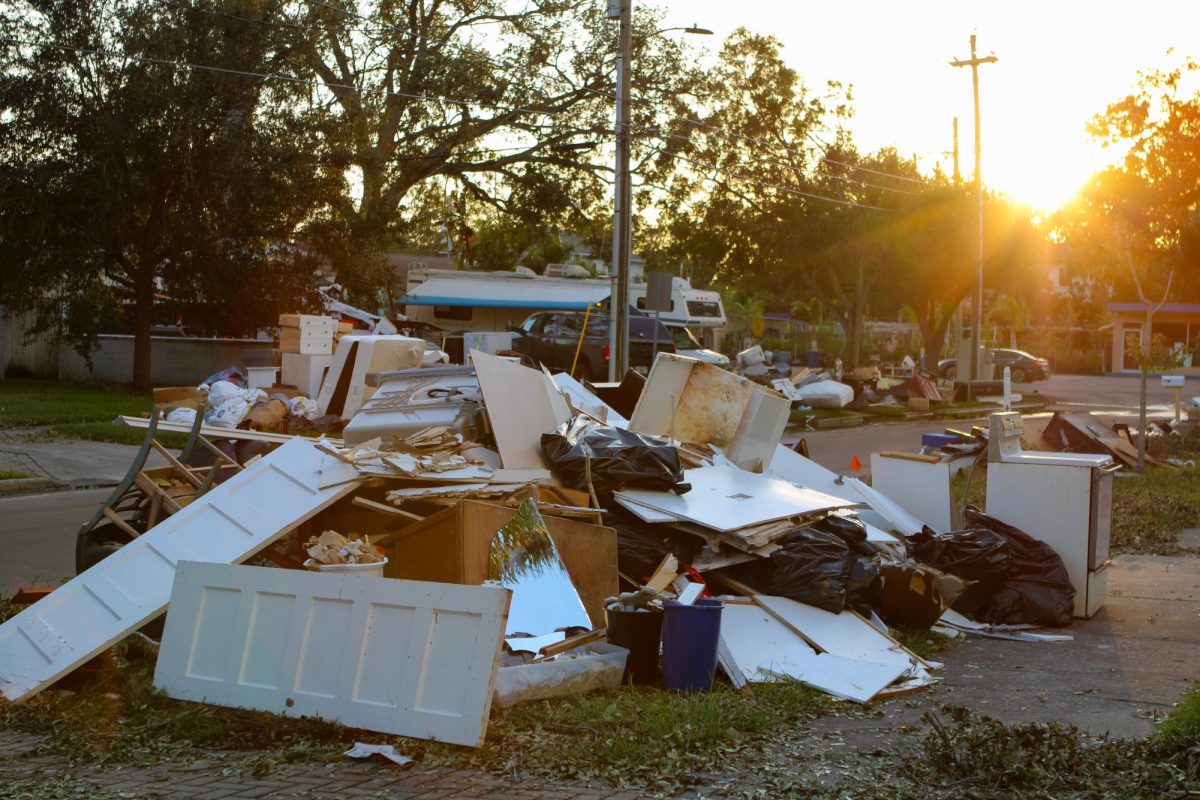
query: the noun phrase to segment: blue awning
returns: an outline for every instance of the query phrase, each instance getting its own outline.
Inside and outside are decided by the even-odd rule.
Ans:
[[[496,280],[463,278],[459,279],[434,278],[419,285],[399,302],[406,305],[564,310],[581,310],[607,299],[611,293],[608,287],[564,281],[545,281],[528,278],[507,278]]]

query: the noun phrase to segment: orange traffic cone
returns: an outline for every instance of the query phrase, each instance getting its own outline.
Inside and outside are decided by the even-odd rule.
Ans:
[[[862,470],[862,465],[859,459],[856,454],[853,455],[850,463],[850,467],[853,472],[858,472]]]

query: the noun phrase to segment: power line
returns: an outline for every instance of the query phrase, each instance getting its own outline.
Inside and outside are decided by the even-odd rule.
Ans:
[[[727,176],[765,187],[775,189],[789,194],[846,206],[882,211],[891,211],[888,208],[820,195],[765,181],[717,167],[710,167],[680,154],[664,150],[659,152],[665,155],[705,169],[710,169]],[[718,183],[715,178],[699,175],[700,179]]]
[[[227,18],[249,23],[277,27],[285,27],[303,31],[320,31],[324,29],[277,21],[260,20],[203,8],[189,4],[174,3],[169,0],[151,0],[161,5]],[[805,136],[823,150],[823,161],[860,172],[918,185],[928,185],[925,181],[869,168],[832,158],[828,155],[830,146],[806,130]],[[757,137],[726,132],[718,126],[689,117],[669,114],[668,118],[708,130],[725,141],[741,140],[753,144],[772,146],[776,143]],[[396,25],[353,29],[362,31],[398,33],[414,38],[450,45],[456,45],[465,52],[467,48],[449,38],[432,36]],[[373,25],[369,17],[320,0],[302,0],[306,3],[330,10]],[[483,55],[485,61],[523,75],[540,79],[550,77],[489,56]],[[615,93],[585,87],[571,87],[576,91],[610,101],[616,101]],[[860,181],[860,185],[900,193],[907,192]],[[629,98],[632,105],[653,108],[653,103]],[[835,180],[854,183],[854,179],[831,176]],[[410,96],[400,92],[391,92],[403,96]],[[564,78],[558,78],[563,82],[570,83]]]
[[[329,84],[319,80],[306,79],[274,73],[264,73],[144,56],[140,56],[99,48],[88,48],[51,42],[37,42],[7,38],[0,40],[3,44],[54,49],[98,55],[172,67],[194,69],[268,80],[275,80],[334,88],[356,89],[355,87],[341,84]],[[886,211],[886,208],[834,198],[803,191],[718,168],[713,168],[725,175],[790,194],[847,206]],[[399,95],[425,101],[480,105],[518,113],[556,113],[563,110],[546,109],[512,108],[440,96],[392,92]],[[662,154],[702,168],[707,166],[680,154],[662,150]],[[699,175],[701,179],[716,182],[713,178]],[[415,160],[421,157],[407,157],[403,160]]]
[[[5,38],[0,43],[9,46],[22,46],[53,49],[98,55],[158,65],[203,70],[218,73],[260,78],[266,80],[275,80],[314,86],[355,90],[353,86],[341,84],[331,84],[315,79],[308,79],[275,73],[263,73],[209,65],[205,65],[148,56],[141,56],[100,48],[90,48],[53,42],[42,42]]]
[[[826,175],[830,179],[899,194],[915,196],[919,193],[871,183],[858,179],[836,175]],[[661,139],[687,142],[691,141],[688,137],[676,134],[664,133],[652,128],[632,126],[632,130],[649,134]],[[764,162],[778,165],[793,170],[797,169],[794,164],[779,158],[759,155],[757,159]]]
[[[926,185],[925,181],[867,168],[834,159],[828,157],[829,146],[822,143],[806,131],[806,135],[825,152],[825,161],[852,169],[915,184]],[[732,136],[752,143],[769,145],[774,144],[758,137],[752,137],[741,134],[730,134],[711,124],[692,118],[669,114],[668,118],[714,131],[718,137],[730,141]],[[302,0],[304,2],[321,7],[370,23],[370,18],[352,11],[338,7],[323,0]],[[397,27],[390,29],[394,32],[443,43],[453,44],[452,40],[425,35],[412,30]],[[546,76],[485,56],[485,60],[523,74],[541,79]],[[578,87],[577,91],[611,101],[617,100],[615,93],[583,87]],[[629,98],[629,102],[633,105],[654,108],[652,103]]]

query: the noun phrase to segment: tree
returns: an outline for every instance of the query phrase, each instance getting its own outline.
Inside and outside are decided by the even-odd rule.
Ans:
[[[978,258],[976,203],[969,191],[935,180],[927,191],[901,198],[892,238],[900,264],[895,271],[894,291],[913,313],[921,333],[923,345],[929,357],[936,360],[944,350],[946,332],[958,308],[967,297],[974,297],[977,282]],[[1037,291],[1041,285],[1030,269],[1041,249],[1041,236],[1030,219],[1029,211],[998,195],[986,195],[984,213],[984,267],[985,289],[998,302],[1001,294],[1016,296]]]
[[[282,247],[319,202],[329,174],[301,162],[316,136],[297,126],[287,109],[295,99],[289,85],[225,72],[175,66],[176,62],[223,65],[224,70],[272,73],[280,48],[277,31],[167,6],[116,0],[21,0],[0,10],[0,28],[7,39],[24,43],[5,47],[6,63],[0,78],[0,229],[8,260],[0,280],[0,299],[19,309],[38,309],[41,329],[57,328],[86,353],[104,308],[131,307],[134,325],[133,383],[146,387],[150,377],[150,336],[156,301],[164,297],[230,302],[258,279],[257,294],[302,294],[312,265],[298,250]]]
[[[404,214],[405,200],[434,178],[445,181],[472,201],[518,218],[536,215],[539,227],[581,223],[612,208],[606,193],[611,162],[589,155],[598,138],[608,138],[612,104],[615,27],[605,16],[602,3],[538,0],[522,8],[501,0],[380,0],[359,8],[351,2],[306,2],[299,13],[285,19],[293,28],[295,69],[310,71],[322,84],[306,108],[306,118],[323,133],[317,154],[346,167],[355,180],[310,227],[315,238],[351,290],[370,291],[389,282],[380,255],[389,244],[412,236]],[[691,71],[678,44],[650,34],[658,20],[653,13],[640,12],[636,19],[638,126],[657,125],[659,116],[684,110]]]

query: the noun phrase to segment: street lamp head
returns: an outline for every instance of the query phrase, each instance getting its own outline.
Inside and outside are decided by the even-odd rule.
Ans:
[[[711,30],[694,24],[693,25],[682,29],[685,33],[697,35],[712,35],[715,33]]]

